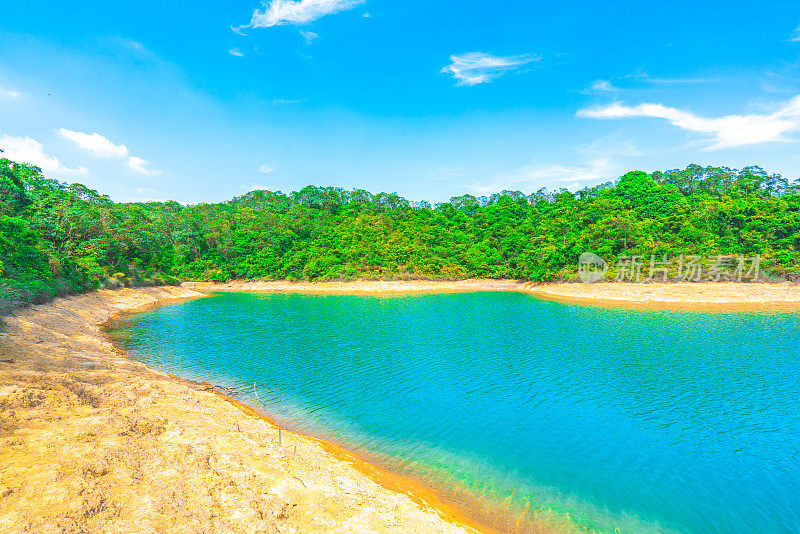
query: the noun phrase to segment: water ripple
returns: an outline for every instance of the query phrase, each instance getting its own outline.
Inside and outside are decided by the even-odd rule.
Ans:
[[[266,409],[302,428],[332,436],[356,448],[391,457],[418,474],[467,489],[529,518],[546,510],[593,531],[662,532],[797,532],[800,516],[800,379],[798,313],[729,313],[613,310],[542,302],[520,294],[478,293],[381,298],[346,296],[228,294],[153,309],[119,326],[127,348],[149,365],[189,378],[242,388],[249,402],[257,403],[253,382]]]

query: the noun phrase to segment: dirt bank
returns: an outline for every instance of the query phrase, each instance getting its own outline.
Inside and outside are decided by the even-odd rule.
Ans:
[[[413,494],[393,492],[379,483],[382,472],[374,467],[372,477],[366,476],[354,457],[349,461],[324,442],[281,430],[251,411],[195,384],[159,373],[126,358],[102,334],[100,326],[115,316],[167,300],[198,297],[198,293],[186,287],[103,291],[25,309],[6,319],[0,343],[0,532],[265,532],[269,533],[386,532],[464,533],[474,531],[424,488],[392,481],[394,487]]]

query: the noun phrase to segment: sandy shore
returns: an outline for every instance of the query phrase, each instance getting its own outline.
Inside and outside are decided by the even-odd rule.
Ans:
[[[182,287],[204,292],[215,291],[289,292],[322,293],[340,293],[363,294],[437,292],[480,291],[514,291],[523,286],[522,282],[514,280],[469,279],[456,281],[432,281],[420,280],[398,281],[363,281],[341,282],[299,282],[277,281],[234,281],[221,283],[201,282],[185,282]]]
[[[457,281],[363,281],[341,282],[234,281],[223,283],[197,282],[184,283],[184,287],[203,292],[222,291],[333,293],[372,294],[477,291],[514,291],[523,292],[545,299],[574,303],[642,307],[690,308],[720,307],[764,308],[775,307],[800,307],[800,285],[781,283],[599,283],[592,284],[568,283],[542,284],[513,280],[472,279]]]
[[[185,287],[103,291],[24,309],[7,319],[0,337],[0,532],[247,532],[290,533],[365,532],[454,533],[475,532],[468,524],[427,489],[359,461],[331,444],[280,429],[251,410],[193,383],[153,371],[125,357],[104,336],[100,327],[115,316],[163,301],[201,296]]]
[[[570,283],[537,285],[528,283],[520,285],[518,289],[542,298],[566,302],[589,304],[634,307],[647,307],[685,309],[703,309],[714,308],[727,309],[800,308],[800,285],[785,283],[707,283],[600,283],[590,284]]]

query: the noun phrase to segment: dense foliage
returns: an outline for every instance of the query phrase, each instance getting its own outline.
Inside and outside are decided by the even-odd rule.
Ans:
[[[615,184],[609,183],[572,193],[564,190],[554,193],[542,190],[529,195],[507,190],[487,198],[464,195],[432,207],[428,202],[411,202],[395,194],[310,186],[289,195],[258,190],[227,202],[186,206],[176,203],[116,203],[81,184],[70,185],[43,177],[38,168],[0,158],[0,301],[0,309],[12,302],[26,302],[61,294],[108,286],[174,283],[179,279],[223,281],[234,278],[303,279],[504,277],[542,281],[574,278],[580,253],[588,250],[610,260],[627,255],[762,255],[762,274],[793,279],[800,275],[800,194],[797,186],[756,166],[738,170],[691,165],[685,169],[654,173],[628,172]]]

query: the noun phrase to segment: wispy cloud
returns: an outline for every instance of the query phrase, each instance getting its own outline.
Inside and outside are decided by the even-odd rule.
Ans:
[[[132,156],[127,160],[127,165],[129,169],[139,174],[146,175],[155,175],[162,174],[160,170],[149,169],[150,162],[139,157]]]
[[[110,38],[110,41],[139,55],[146,56],[152,56],[153,54],[142,42],[127,38],[118,36]]]
[[[287,99],[279,98],[273,100],[273,105],[287,105],[299,103],[306,101],[306,99],[305,98],[293,99]]]
[[[541,59],[537,56],[527,55],[500,57],[481,52],[471,52],[466,54],[450,56],[451,64],[443,68],[441,72],[451,74],[457,81],[459,86],[470,86],[490,82],[508,72],[516,69],[524,65]]]
[[[239,48],[235,47],[228,50],[228,54],[238,57],[244,57],[244,53],[241,52]]]
[[[246,37],[247,35],[248,34],[244,33],[243,28],[248,27],[246,26],[237,26],[231,25],[230,28],[233,32],[241,36]]]
[[[599,79],[593,82],[581,92],[587,94],[606,93],[619,91],[620,89],[612,84],[609,80]]]
[[[794,31],[792,35],[789,39],[789,41],[796,42],[800,42],[800,26],[797,27]]]
[[[575,147],[575,157],[579,162],[574,164],[547,163],[530,165],[517,170],[496,176],[488,182],[473,181],[465,186],[468,190],[478,194],[496,193],[502,190],[520,190],[528,192],[544,187],[566,187],[575,191],[589,184],[616,179],[627,166],[630,158],[642,155],[630,140],[622,138],[619,132],[614,132],[586,144]]]
[[[110,48],[116,54],[120,54],[129,59],[134,59],[138,61],[153,63],[163,62],[158,55],[147,47],[144,43],[131,39],[117,35],[98,39],[98,45]]]
[[[42,169],[45,174],[50,173],[58,175],[84,175],[88,174],[88,169],[82,166],[75,169],[67,167],[60,162],[56,157],[45,154],[43,150],[43,145],[37,141],[29,137],[13,137],[5,134],[0,140],[0,147],[4,150],[3,157],[16,161],[35,165]]]
[[[262,164],[257,171],[264,174],[268,174],[274,171],[274,168],[270,167],[266,164]]]
[[[610,105],[581,110],[576,114],[580,117],[600,119],[633,118],[647,117],[664,119],[676,126],[685,130],[709,135],[713,143],[703,150],[712,150],[771,142],[787,141],[783,134],[800,129],[800,95],[781,106],[778,110],[768,114],[728,115],[716,118],[701,117],[689,112],[659,104],[647,103],[631,106],[615,103]]]
[[[56,131],[58,134],[76,144],[82,149],[88,151],[93,157],[110,158],[127,159],[126,164],[129,169],[139,174],[148,175],[160,174],[160,171],[147,168],[150,164],[147,160],[131,155],[127,146],[115,144],[107,138],[97,133],[89,134],[62,128]]]
[[[459,168],[451,167],[438,167],[438,166],[433,169],[434,170],[426,175],[436,180],[451,180],[457,178],[461,178],[466,177],[468,173],[463,170]]]
[[[250,23],[235,29],[248,28],[266,28],[281,25],[301,25],[310,23],[326,15],[332,14],[347,10],[364,3],[365,0],[272,0],[263,3],[263,9],[256,9],[253,14]]]
[[[505,190],[521,190],[528,192],[547,186],[552,187],[556,184],[562,184],[573,189],[579,188],[586,182],[612,179],[617,170],[610,157],[596,157],[584,164],[569,166],[558,164],[541,165],[527,167],[515,173],[496,178],[487,183],[475,181],[464,186],[469,190],[478,194],[486,194],[495,193]]]
[[[585,164],[572,166],[564,166],[559,164],[549,165],[531,169],[526,173],[516,178],[517,180],[534,181],[549,180],[557,182],[586,182],[600,179],[609,178],[609,171],[612,167],[610,158],[606,157],[597,157],[592,159]]]
[[[715,78],[699,77],[676,77],[668,78],[664,77],[652,76],[648,73],[641,70],[625,77],[645,83],[657,85],[676,85],[699,84],[718,82],[719,80]]]
[[[9,98],[14,99],[18,98],[22,96],[20,92],[14,90],[8,89],[0,85],[0,98]]]
[[[270,190],[269,186],[264,185],[253,182],[248,186],[244,186],[246,185],[241,186],[242,189],[248,192],[263,190],[264,191],[268,191]]]
[[[792,66],[780,68],[775,71],[766,71],[763,75],[760,84],[761,90],[765,92],[771,93],[796,94],[797,90],[798,82],[800,82],[800,77],[798,76],[797,65],[790,65]]]
[[[597,79],[591,83],[580,92],[587,95],[593,95],[615,93],[624,91],[628,92],[645,87],[678,85],[701,84],[719,82],[719,79],[703,77],[679,77],[669,78],[652,76],[646,72],[639,70],[637,72],[618,78],[617,85],[609,79]]]
[[[319,36],[317,33],[310,31],[300,30],[300,32],[302,36],[305,40],[307,45],[309,45],[315,40],[319,38]]]

